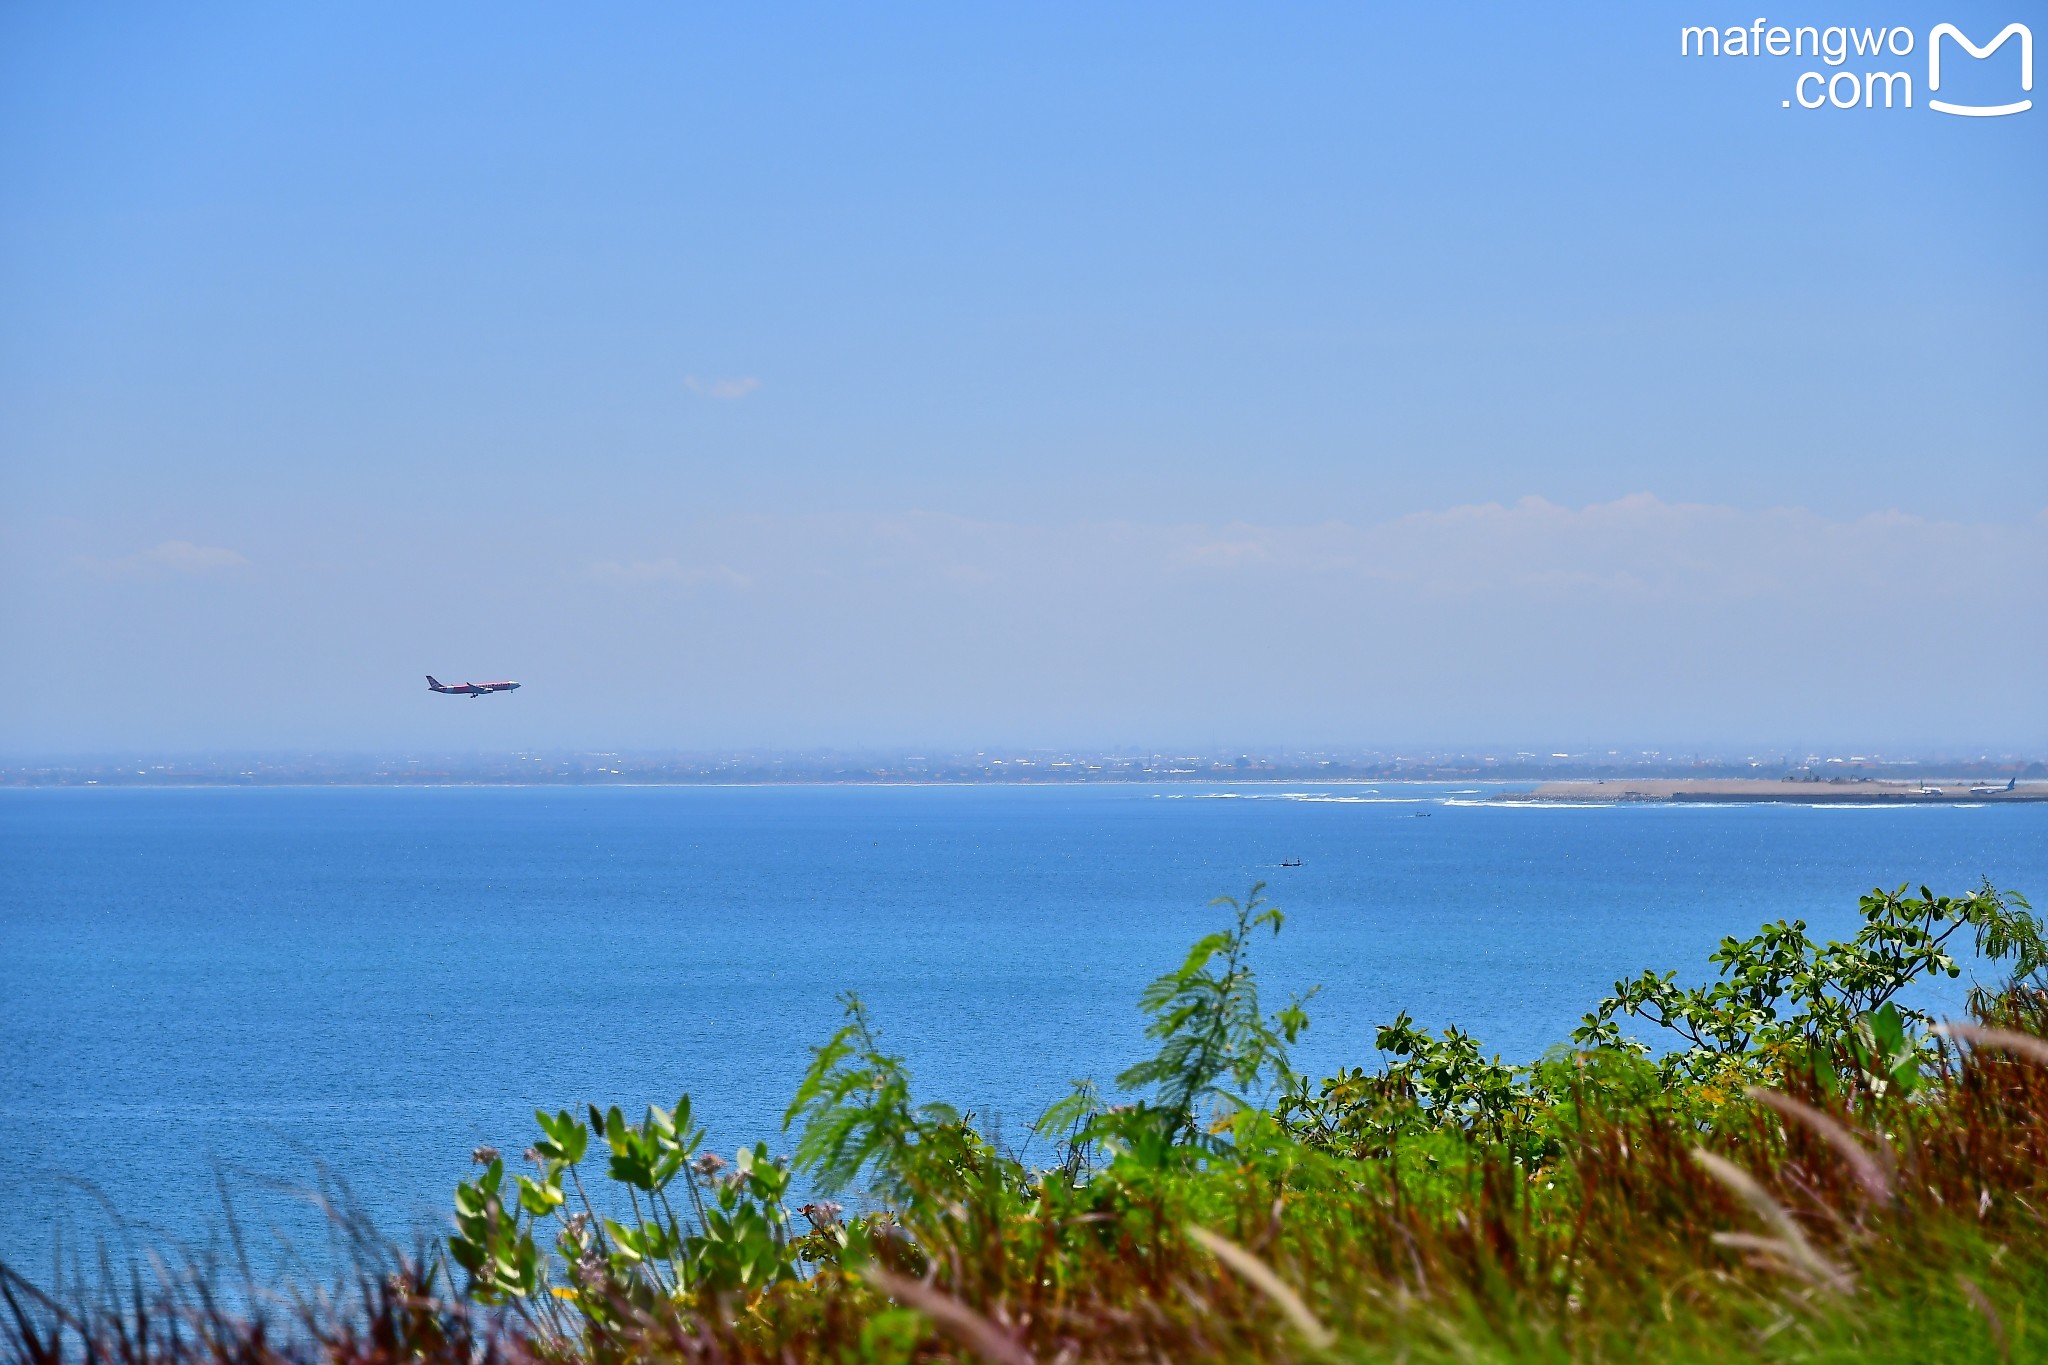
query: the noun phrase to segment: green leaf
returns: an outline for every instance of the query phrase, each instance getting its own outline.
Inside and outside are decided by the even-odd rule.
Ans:
[[[537,1218],[547,1216],[566,1201],[563,1191],[551,1183],[539,1183],[523,1175],[517,1177],[521,1204],[529,1214]]]

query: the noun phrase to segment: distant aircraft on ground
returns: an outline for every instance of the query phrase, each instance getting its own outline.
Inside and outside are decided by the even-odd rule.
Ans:
[[[498,681],[482,683],[464,683],[445,686],[431,675],[426,675],[426,680],[431,691],[442,694],[465,695],[474,698],[498,692],[509,692],[517,689],[522,685],[515,681]]]

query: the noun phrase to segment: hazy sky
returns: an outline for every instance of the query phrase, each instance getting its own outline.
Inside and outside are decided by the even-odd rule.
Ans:
[[[1946,19],[1983,41],[2034,5],[1805,6],[1770,24],[1899,24],[1912,32],[1915,109],[1783,107],[1812,58],[1681,58],[1682,23],[1751,24],[1727,5],[528,6],[494,3],[0,7],[0,751],[1161,743],[2048,745],[2048,110],[1973,120],[1927,110],[1925,34]],[[1942,94],[1989,101],[2017,83],[2016,43],[1984,63],[1949,54]],[[517,696],[470,703],[426,694],[421,675],[523,680]]]

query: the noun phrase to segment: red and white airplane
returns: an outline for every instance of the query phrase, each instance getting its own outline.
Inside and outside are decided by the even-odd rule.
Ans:
[[[426,675],[426,680],[431,691],[442,694],[470,696],[474,698],[499,692],[509,693],[522,685],[515,681],[498,681],[482,683],[464,683],[446,686],[430,675]]]

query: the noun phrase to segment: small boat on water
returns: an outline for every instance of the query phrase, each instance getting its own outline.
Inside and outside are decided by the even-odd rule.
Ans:
[[[1417,818],[1430,818],[1434,812],[1423,810],[1418,810],[1412,813]]]
[[[1283,868],[1293,868],[1302,866],[1302,860],[1298,858],[1282,860],[1278,865]]]

